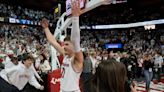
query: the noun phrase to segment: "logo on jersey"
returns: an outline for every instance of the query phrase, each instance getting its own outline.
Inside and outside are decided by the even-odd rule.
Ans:
[[[52,78],[51,81],[51,83],[55,85],[55,84],[60,83],[60,78]]]
[[[63,63],[64,68],[65,67],[69,67],[69,64],[67,64]]]

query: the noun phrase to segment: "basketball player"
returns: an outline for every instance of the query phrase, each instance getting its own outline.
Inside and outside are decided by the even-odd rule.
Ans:
[[[55,49],[59,52],[64,55],[64,58],[62,68],[61,66],[62,71],[62,75],[60,88],[60,92],[80,92],[79,83],[80,75],[82,71],[83,65],[83,55],[80,46],[80,35],[79,22],[80,10],[79,6],[79,2],[75,2],[73,3],[72,4],[72,25],[71,36],[71,40],[68,39],[70,38],[66,38],[64,41],[64,48],[61,47],[54,38],[50,31],[48,27],[49,25],[47,20],[46,19],[42,19],[42,23],[41,21],[42,26],[44,29],[47,39]]]

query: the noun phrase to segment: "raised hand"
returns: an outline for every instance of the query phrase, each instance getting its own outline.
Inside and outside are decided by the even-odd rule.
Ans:
[[[75,1],[71,1],[72,3],[72,16],[77,17],[81,15],[80,2],[81,1],[77,0]]]
[[[130,85],[131,91],[132,92],[138,92],[137,89],[136,83],[134,82]]]
[[[41,26],[45,29],[46,28],[48,28],[49,24],[47,19],[45,18],[43,18],[41,22]]]
[[[44,86],[42,86],[38,89],[43,90],[44,90]]]

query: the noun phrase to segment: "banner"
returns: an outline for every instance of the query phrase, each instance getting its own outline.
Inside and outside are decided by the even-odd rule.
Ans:
[[[105,44],[105,47],[106,49],[111,48],[122,48],[122,44],[118,43],[120,44]]]
[[[0,17],[0,21],[3,22],[4,22],[4,17]]]
[[[31,25],[34,25],[34,23],[35,22],[31,21]]]
[[[27,20],[23,19],[21,19],[20,22],[22,24],[26,24]]]
[[[28,21],[27,19],[26,24],[30,25],[30,23],[31,23],[29,19]]]
[[[9,23],[16,23],[16,19],[14,18],[9,18]]]
[[[158,20],[147,21],[141,22],[132,23],[122,24],[116,24],[106,25],[102,25],[88,26],[82,26],[79,28],[84,29],[110,29],[123,28],[128,28],[135,27],[144,26],[153,25],[160,24],[164,24],[164,19],[160,19]],[[153,27],[154,29],[154,26]]]
[[[16,23],[18,23],[19,25],[20,21],[19,19],[18,19],[16,19]]]
[[[40,26],[41,24],[39,20],[39,22],[37,21],[28,20],[24,19],[20,19],[10,18],[4,17],[0,17],[0,22],[13,23],[27,25],[33,25]],[[53,25],[53,23],[49,23],[50,25],[51,28]]]

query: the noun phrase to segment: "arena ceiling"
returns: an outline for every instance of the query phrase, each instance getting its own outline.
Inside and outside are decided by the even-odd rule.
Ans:
[[[87,20],[85,18],[86,15],[91,15],[87,17],[91,17],[97,15],[99,15],[95,17],[98,19],[99,19],[103,18],[100,16],[103,15],[111,16],[111,14],[116,14],[118,15],[123,11],[127,9],[128,10],[132,9],[133,11],[133,12],[138,13],[142,11],[151,11],[152,13],[156,12],[161,15],[160,16],[159,18],[155,18],[157,19],[164,18],[164,0],[127,0],[127,3],[121,4],[111,5],[107,5],[101,6],[81,16],[83,20]],[[62,8],[61,10],[62,13],[65,12],[65,1],[67,0],[0,0],[0,3],[5,3],[11,5],[21,6],[25,8],[28,8],[36,10],[41,10],[53,13],[53,8],[59,4],[57,3],[61,3]],[[138,20],[144,16],[150,16],[151,13],[143,15],[142,15],[137,18],[134,18],[136,22],[141,20]],[[128,22],[119,22],[122,23],[130,23]],[[119,21],[119,19],[114,20],[117,21]],[[91,23],[94,20],[90,20]],[[131,12],[127,13],[130,14]],[[124,18],[119,17],[122,19]],[[145,20],[146,22],[146,19]]]
[[[46,11],[51,12],[54,6],[55,6],[59,3],[63,4],[62,5],[63,10],[64,9],[65,3],[66,0],[0,0],[1,3],[4,3],[14,5],[20,5],[20,6],[29,8],[42,10]],[[128,0],[128,5],[133,7],[134,8],[139,9],[137,8],[150,7],[156,7],[162,4],[164,7],[164,0]],[[103,8],[107,8],[105,7],[100,7]]]
[[[0,0],[0,3],[5,3],[11,5],[17,5],[28,8],[39,10],[48,11],[46,12],[51,12],[51,11],[55,5],[56,6],[58,3],[62,3],[63,5],[64,1],[65,0]]]

